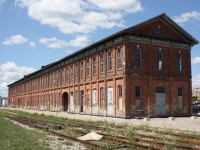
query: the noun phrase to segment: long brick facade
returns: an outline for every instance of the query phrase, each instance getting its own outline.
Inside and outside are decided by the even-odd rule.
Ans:
[[[9,107],[18,107],[26,109],[35,109],[47,111],[66,111],[70,113],[129,118],[136,116],[146,116],[150,117],[161,116],[181,116],[190,115],[191,111],[191,47],[199,42],[179,26],[165,14],[160,15],[134,26],[116,33],[76,52],[60,60],[45,66],[40,69],[9,85]]]

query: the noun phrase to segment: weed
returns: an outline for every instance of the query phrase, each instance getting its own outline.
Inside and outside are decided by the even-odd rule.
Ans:
[[[133,142],[134,140],[135,142],[136,130],[134,127],[129,126],[125,129],[125,135],[129,141]]]

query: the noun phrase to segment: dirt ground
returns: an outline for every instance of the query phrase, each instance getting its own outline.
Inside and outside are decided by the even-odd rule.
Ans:
[[[143,119],[132,119],[134,118],[128,119],[117,118],[107,117],[96,116],[84,115],[74,114],[70,114],[66,112],[54,112],[44,111],[32,110],[28,110],[16,108],[2,108],[0,109],[5,109],[18,110],[25,111],[31,113],[35,113],[49,115],[60,117],[62,117],[74,119],[84,120],[101,121],[105,121],[114,123],[120,125],[124,124],[133,125],[144,125],[154,127],[168,128],[175,129],[192,131],[200,133],[200,117],[198,117],[195,119],[194,119],[191,117],[178,117],[174,119],[176,120],[171,120],[168,118],[150,118],[150,121],[147,121]]]

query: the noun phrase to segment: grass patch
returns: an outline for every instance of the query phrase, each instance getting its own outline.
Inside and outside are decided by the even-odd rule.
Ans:
[[[44,135],[45,134],[39,133],[36,131],[35,131],[24,129],[21,127],[12,123],[11,121],[7,120],[0,114],[0,149],[3,150],[26,150],[24,149],[31,150],[36,150],[36,149],[40,150],[44,150],[49,149],[43,145],[45,144],[41,142],[41,140]]]

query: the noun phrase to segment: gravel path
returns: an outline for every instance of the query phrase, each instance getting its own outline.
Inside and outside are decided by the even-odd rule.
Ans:
[[[14,108],[2,108],[0,109],[5,109],[18,110],[25,111],[31,113],[35,113],[49,115],[60,117],[62,117],[74,119],[84,120],[101,121],[105,121],[110,122],[121,125],[123,124],[134,125],[144,125],[154,127],[168,128],[175,129],[192,131],[200,133],[200,117],[195,118],[197,119],[193,119],[190,117],[178,117],[174,119],[176,120],[171,120],[168,118],[150,118],[150,121],[146,121],[143,119],[128,119],[116,118],[106,117],[96,116],[84,115],[74,114],[70,114],[66,112],[55,112],[43,111],[33,110],[29,110]]]

